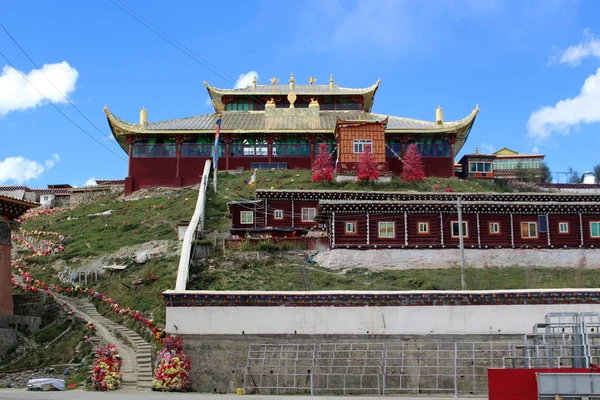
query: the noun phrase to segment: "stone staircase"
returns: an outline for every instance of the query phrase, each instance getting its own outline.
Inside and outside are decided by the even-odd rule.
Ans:
[[[136,366],[135,369],[136,381],[123,381],[123,388],[135,388],[139,390],[150,390],[152,387],[153,371],[151,357],[151,345],[135,332],[106,318],[98,313],[94,305],[86,301],[81,307],[84,312],[113,332],[120,334],[129,344],[134,350]]]

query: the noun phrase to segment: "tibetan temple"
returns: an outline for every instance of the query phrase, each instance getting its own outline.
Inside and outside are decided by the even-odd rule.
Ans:
[[[129,156],[128,175],[125,181],[125,195],[140,189],[158,186],[179,187],[198,184],[205,160],[212,157],[217,120],[221,118],[218,170],[261,169],[310,169],[321,144],[325,143],[335,159],[338,173],[352,173],[356,166],[358,153],[371,148],[382,172],[397,174],[403,172],[400,159],[410,144],[415,144],[422,155],[427,176],[454,177],[454,158],[465,142],[479,110],[475,108],[465,119],[451,122],[444,121],[442,109],[438,107],[433,122],[372,113],[374,98],[380,82],[366,88],[344,88],[336,85],[332,75],[328,85],[315,85],[316,79],[311,77],[306,85],[297,85],[292,73],[288,84],[281,85],[278,78],[271,78],[271,85],[258,85],[255,78],[251,86],[240,89],[219,89],[205,83],[215,111],[207,115],[150,123],[145,109],[140,110],[140,123],[125,122],[104,108],[113,136]]]

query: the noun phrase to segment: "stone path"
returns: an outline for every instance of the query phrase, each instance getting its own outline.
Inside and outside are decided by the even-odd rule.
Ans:
[[[73,312],[92,322],[96,327],[97,333],[107,342],[116,346],[118,352],[122,358],[122,388],[127,389],[150,390],[152,386],[153,371],[151,361],[151,348],[149,344],[135,332],[112,321],[104,317],[98,313],[94,305],[87,300],[70,298],[63,296],[58,296],[60,301],[68,304],[73,310]]]

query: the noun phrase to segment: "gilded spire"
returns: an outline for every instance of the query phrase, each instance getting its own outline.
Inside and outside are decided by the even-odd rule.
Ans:
[[[258,76],[254,75],[252,83],[254,89],[255,87],[256,89],[257,83],[257,77]]]
[[[272,85],[276,85],[279,81],[279,78],[273,77],[270,80],[270,81]]]
[[[292,73],[291,72],[289,81],[290,91],[293,91],[294,89],[295,82],[294,73]]]
[[[332,74],[330,76],[329,83],[330,89],[333,89],[334,85],[334,78]]]
[[[312,77],[307,78],[310,85],[313,85],[316,81],[317,79],[311,76]]]

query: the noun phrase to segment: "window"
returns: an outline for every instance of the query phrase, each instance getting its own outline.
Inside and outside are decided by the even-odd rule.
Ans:
[[[316,209],[314,208],[302,208],[301,213],[302,211],[301,218],[302,222],[313,222],[315,218],[316,214]]]
[[[537,238],[538,236],[537,222],[525,222],[521,223],[521,237],[525,239],[530,239]]]
[[[274,213],[274,218],[277,220],[282,220],[283,218],[283,210],[275,210]]]
[[[357,233],[356,226],[356,222],[354,221],[350,222],[345,222],[345,233],[348,234],[355,234]]]
[[[459,225],[458,221],[452,221],[452,231],[451,233],[453,238],[458,238],[459,236]],[[463,238],[467,238],[469,237],[468,230],[468,223],[463,221],[462,224]]]
[[[242,211],[241,210],[240,215],[241,224],[252,224],[253,222],[253,211]]]
[[[568,234],[569,232],[569,223],[567,222],[559,222],[559,233],[564,234]]]
[[[591,237],[597,238],[600,237],[600,222],[596,221],[592,222],[590,222],[590,233]]]
[[[394,222],[379,222],[378,225],[378,237],[381,238],[395,238],[395,226]]]
[[[492,171],[492,163],[490,162],[471,162],[469,163],[470,167],[470,172],[474,173],[477,172],[483,172],[487,173]]]
[[[372,146],[372,141],[370,140],[358,139],[360,140],[354,140],[353,143],[353,152],[356,154],[364,153],[367,148],[370,153]]]
[[[497,222],[491,222],[493,223],[489,223],[489,233],[492,234],[500,234],[500,224]]]
[[[429,222],[419,222],[418,225],[418,233],[421,234],[429,234]]]

